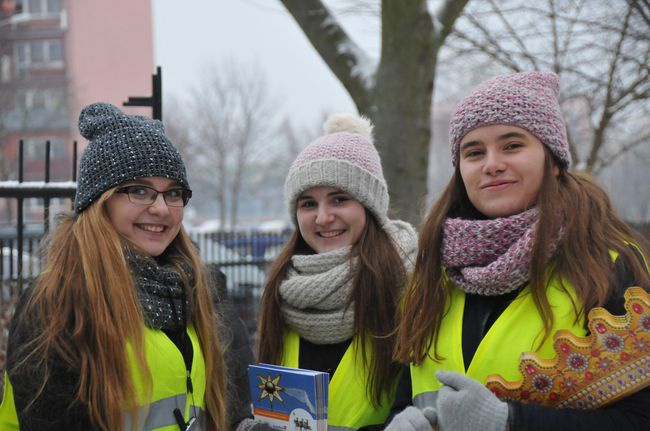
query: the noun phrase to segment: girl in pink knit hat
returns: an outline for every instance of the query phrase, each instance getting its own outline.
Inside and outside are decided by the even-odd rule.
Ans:
[[[643,250],[627,225],[616,215],[604,190],[586,175],[569,171],[571,160],[564,121],[558,102],[559,81],[554,73],[530,72],[499,76],[479,85],[458,105],[449,125],[454,176],[428,215],[422,230],[413,278],[406,293],[398,337],[398,358],[411,366],[401,380],[395,412],[411,404],[393,419],[388,430],[430,430],[433,424],[439,430],[499,431],[512,430],[647,430],[650,423],[650,349],[649,278]],[[587,315],[593,307],[603,307],[612,314],[636,316],[640,328],[632,326],[618,333],[604,325],[587,327]],[[592,328],[597,346],[586,352],[570,342],[553,343],[555,335],[565,337],[568,331],[579,337],[586,337]],[[498,374],[504,382],[524,381],[532,384],[514,392],[491,391],[484,385]],[[520,363],[523,352],[533,352],[546,360],[561,355],[567,359],[543,369],[532,362]],[[646,298],[644,302],[623,306],[633,291]],[[642,286],[624,294],[629,286]]]
[[[396,383],[400,368],[393,360],[397,304],[407,273],[412,267],[417,249],[417,234],[407,222],[388,219],[388,192],[379,156],[373,144],[370,121],[355,115],[337,114],[329,118],[325,125],[326,134],[313,142],[302,151],[291,166],[285,184],[285,199],[296,230],[273,265],[263,294],[259,327],[259,361],[269,363],[325,371],[330,374],[328,417],[329,429],[357,429],[368,426],[383,426],[393,402]]]

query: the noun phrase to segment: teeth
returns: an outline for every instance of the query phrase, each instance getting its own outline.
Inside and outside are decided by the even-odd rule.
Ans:
[[[318,233],[323,237],[328,238],[336,236],[342,233],[344,231],[342,230],[338,230],[336,231],[322,232]]]
[[[159,225],[140,225],[140,228],[146,231],[155,232],[162,232],[164,229],[164,227]]]

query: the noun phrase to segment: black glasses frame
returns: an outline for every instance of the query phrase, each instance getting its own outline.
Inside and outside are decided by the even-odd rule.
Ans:
[[[164,191],[160,191],[145,185],[134,185],[136,184],[116,188],[116,193],[126,194],[130,202],[137,205],[151,205],[155,203],[159,194],[163,194],[163,199],[166,205],[170,207],[186,207],[192,195],[192,190],[183,188],[175,188]],[[151,201],[146,203],[140,202],[134,202],[131,198],[131,188],[145,188],[155,192]],[[178,205],[168,202],[169,192],[176,192],[180,190],[181,191],[182,205]]]

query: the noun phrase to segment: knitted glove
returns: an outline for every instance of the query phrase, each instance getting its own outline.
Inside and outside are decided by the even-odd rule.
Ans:
[[[431,431],[437,420],[435,408],[429,407],[425,407],[422,411],[415,407],[410,406],[394,417],[385,429],[385,431]]]
[[[266,423],[262,422],[257,422],[250,418],[246,418],[239,423],[235,431],[273,431],[273,428]]]
[[[506,431],[508,415],[508,407],[507,403],[499,400],[492,392],[475,380],[458,373],[453,372],[437,371],[436,378],[445,385],[438,392],[436,407],[438,419],[438,426],[440,431],[452,431],[456,430],[471,431]]]

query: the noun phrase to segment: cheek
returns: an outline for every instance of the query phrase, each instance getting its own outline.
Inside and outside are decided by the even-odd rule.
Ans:
[[[299,211],[298,211],[296,215],[296,218],[299,232],[304,236],[305,230],[307,224],[307,220],[305,216]]]

